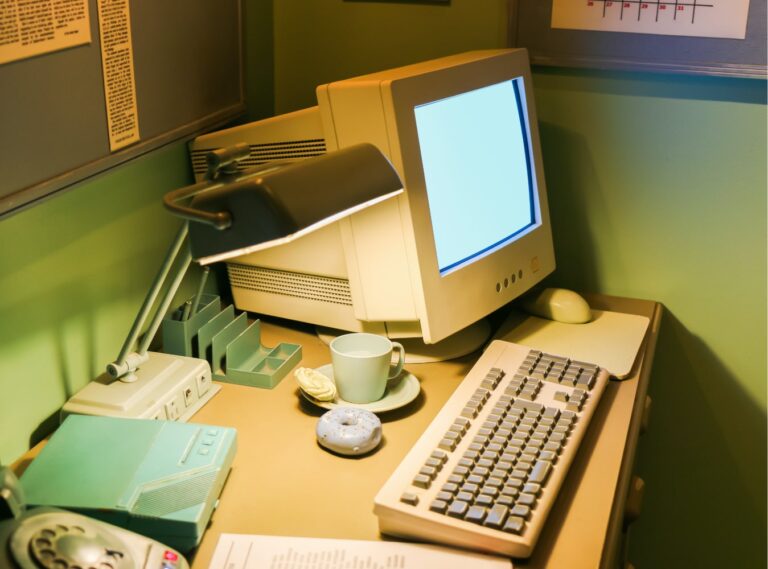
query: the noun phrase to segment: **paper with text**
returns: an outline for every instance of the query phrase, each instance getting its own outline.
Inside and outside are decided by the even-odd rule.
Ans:
[[[89,10],[87,0],[0,0],[0,64],[90,43],[91,39]]]
[[[745,39],[750,0],[553,0],[551,28],[701,37]]]
[[[139,130],[132,45],[129,0],[98,0],[99,24],[101,47],[103,78],[107,115],[110,150],[115,151],[139,140]]]
[[[513,569],[509,559],[435,546],[396,542],[310,538],[254,535],[221,534],[208,569],[432,569]]]

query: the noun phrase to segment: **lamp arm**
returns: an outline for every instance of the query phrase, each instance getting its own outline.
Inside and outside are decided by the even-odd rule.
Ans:
[[[168,289],[150,324],[139,348],[138,352],[140,356],[144,357],[149,349],[150,344],[162,322],[163,318],[167,311],[191,263],[192,259],[191,252],[187,246],[182,254],[179,269],[174,279]]]
[[[219,148],[206,153],[207,171],[205,181],[170,192],[164,196],[164,206],[177,216],[190,220],[208,224],[222,230],[231,227],[231,216],[229,212],[210,212],[178,204],[178,201],[192,197],[203,191],[215,188],[236,180],[238,172],[238,162],[250,156],[250,146],[245,143],[237,143],[229,147]]]
[[[149,344],[153,338],[162,319],[191,261],[191,255],[187,247],[179,270],[170,289],[166,295],[161,306],[157,311],[149,330],[146,334],[138,353],[131,352],[152,307],[186,239],[188,232],[188,223],[184,221],[164,259],[161,267],[152,284],[150,289],[116,360],[107,365],[107,371],[111,377],[117,379],[127,375],[130,376],[146,358],[146,354]]]
[[[163,198],[164,206],[175,215],[185,219],[199,222],[214,226],[219,229],[227,229],[231,224],[231,215],[228,211],[213,212],[197,209],[177,203],[181,200],[190,198],[206,190],[215,188],[223,185],[221,181],[205,181],[169,192]]]

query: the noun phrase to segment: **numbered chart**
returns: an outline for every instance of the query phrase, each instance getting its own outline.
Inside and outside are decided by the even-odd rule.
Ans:
[[[551,28],[633,33],[745,39],[749,0],[563,0],[553,0]]]

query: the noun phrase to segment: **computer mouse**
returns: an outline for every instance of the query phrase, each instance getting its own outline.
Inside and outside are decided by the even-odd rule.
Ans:
[[[521,308],[532,315],[559,322],[573,324],[580,324],[589,322],[592,318],[591,310],[586,300],[576,292],[567,289],[557,288],[546,288],[540,291],[524,296],[521,300]]]

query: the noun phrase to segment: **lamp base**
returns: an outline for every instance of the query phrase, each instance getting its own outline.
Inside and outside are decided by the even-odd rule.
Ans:
[[[185,422],[217,393],[222,387],[213,383],[209,364],[204,360],[188,357],[155,352],[148,352],[149,358],[136,372],[136,381],[128,383],[113,379],[105,373],[89,383],[67,401],[61,411],[61,420],[71,414],[166,420]]]

